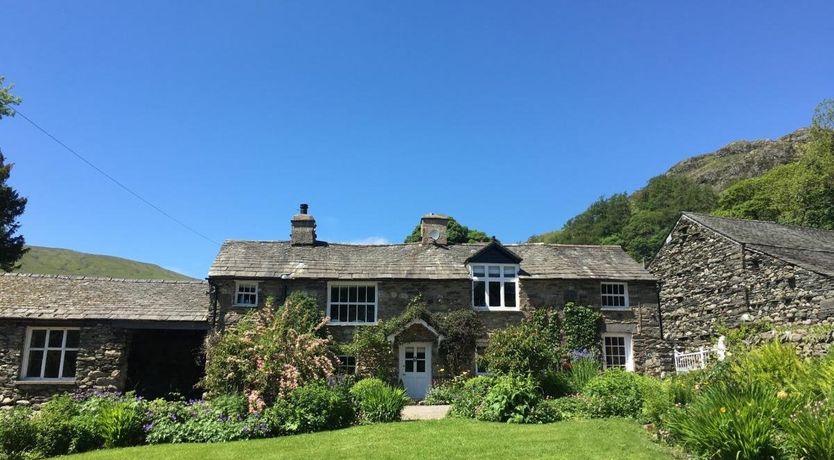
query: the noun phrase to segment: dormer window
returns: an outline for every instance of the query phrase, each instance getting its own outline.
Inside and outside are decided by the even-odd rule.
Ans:
[[[469,266],[472,279],[472,304],[474,308],[488,310],[514,310],[518,308],[518,265],[512,264],[473,264]]]
[[[238,281],[236,284],[236,289],[234,302],[234,306],[243,307],[257,307],[258,303],[258,283],[253,281]]]

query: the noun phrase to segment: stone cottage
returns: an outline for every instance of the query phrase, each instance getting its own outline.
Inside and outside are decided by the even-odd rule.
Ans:
[[[280,302],[292,291],[303,291],[316,298],[323,313],[330,318],[329,330],[337,341],[349,341],[354,330],[400,314],[414,295],[421,294],[432,312],[441,312],[465,308],[475,310],[488,329],[492,330],[518,323],[525,314],[538,307],[560,307],[571,301],[600,308],[604,316],[601,347],[605,366],[639,371],[660,369],[662,358],[669,358],[661,339],[656,278],[617,246],[597,246],[530,244],[503,244],[496,242],[447,245],[447,216],[428,214],[421,219],[421,242],[408,244],[356,245],[327,243],[316,238],[316,222],[303,204],[299,213],[291,218],[291,237],[289,241],[225,241],[211,267],[208,279],[216,295],[212,308],[212,323],[220,330],[250,309],[263,307],[265,297],[271,296]],[[424,396],[437,372],[438,346],[443,337],[426,323],[414,322],[389,338],[398,353],[400,377],[412,397],[419,400]],[[342,369],[349,372],[357,366],[353,356],[340,356]]]
[[[202,372],[200,349],[208,326],[209,303],[208,284],[200,281],[174,281],[138,280],[7,273],[0,275],[0,406],[39,404],[53,394],[67,392],[135,390],[149,397],[160,396],[173,391],[189,396]]]
[[[820,344],[810,345],[821,351],[828,346],[821,343],[831,342],[830,326],[834,326],[834,232],[768,222],[718,217],[686,212],[681,216],[649,268],[661,281],[660,294],[664,333],[674,347],[688,351],[710,343],[717,335],[716,329],[719,325],[734,327],[746,322],[768,322],[773,325],[807,329],[811,326],[830,331],[820,337]]]

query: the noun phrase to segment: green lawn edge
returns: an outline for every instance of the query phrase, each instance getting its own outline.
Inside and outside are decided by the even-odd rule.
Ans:
[[[670,459],[679,458],[671,449],[652,441],[641,425],[634,421],[622,419],[585,420],[567,421],[543,425],[521,425],[481,422],[472,420],[451,418],[437,421],[404,422],[347,428],[342,430],[267,439],[210,444],[170,444],[95,451],[67,457],[74,460],[175,458],[204,460],[237,458],[260,459],[287,458],[395,459],[456,458],[517,459]]]

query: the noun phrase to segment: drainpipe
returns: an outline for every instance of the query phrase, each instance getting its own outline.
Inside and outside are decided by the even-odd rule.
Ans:
[[[209,285],[209,290],[211,309],[211,326],[213,331],[216,330],[217,319],[218,309],[218,288],[216,284],[210,279],[208,279]]]

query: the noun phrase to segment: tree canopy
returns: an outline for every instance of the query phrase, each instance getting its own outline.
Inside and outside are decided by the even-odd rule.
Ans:
[[[448,244],[455,244],[479,242],[485,242],[491,239],[482,231],[470,228],[457,222],[454,218],[450,218],[447,224],[447,238]],[[410,235],[405,238],[404,243],[421,242],[421,235],[420,224],[418,223]]]
[[[25,242],[23,236],[17,234],[19,227],[18,217],[24,212],[27,200],[19,195],[17,191],[10,187],[7,182],[10,176],[13,164],[7,164],[1,150],[0,153],[0,268],[4,271],[11,271],[17,267],[17,262],[27,250],[24,246]],[[0,118],[14,116],[13,106],[20,104],[21,99],[11,93],[14,85],[4,86],[4,77],[0,75]]]

